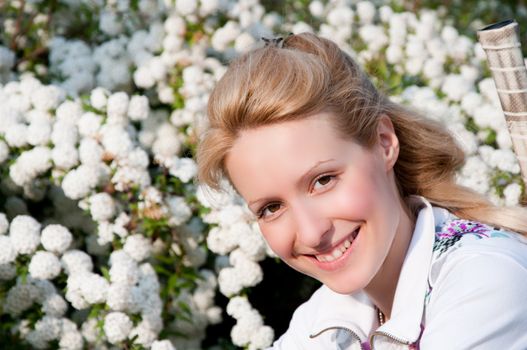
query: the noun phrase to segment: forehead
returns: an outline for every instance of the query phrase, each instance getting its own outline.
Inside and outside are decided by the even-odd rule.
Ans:
[[[236,140],[226,158],[225,164],[231,180],[242,196],[247,200],[263,192],[283,191],[288,188],[316,163],[330,159],[338,159],[346,156],[347,146],[350,142],[341,138],[333,126],[327,114],[321,114],[309,118],[270,125],[243,131]]]

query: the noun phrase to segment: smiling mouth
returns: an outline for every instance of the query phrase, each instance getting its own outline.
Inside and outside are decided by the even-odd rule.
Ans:
[[[323,263],[326,262],[332,262],[336,260],[342,256],[351,246],[354,241],[358,235],[360,229],[360,225],[356,230],[349,235],[346,239],[336,246],[328,253],[322,254],[313,255],[318,261]]]

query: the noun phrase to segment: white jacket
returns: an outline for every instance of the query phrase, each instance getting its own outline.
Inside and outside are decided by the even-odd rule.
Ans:
[[[432,207],[426,199],[417,197],[423,202],[396,289],[390,320],[378,328],[374,306],[365,293],[359,292],[349,295],[337,294],[324,285],[295,311],[288,330],[273,345],[272,350],[344,350],[372,348],[376,350],[401,349],[440,350],[514,350],[527,349],[527,240],[519,234],[497,230],[486,226],[477,233],[471,232],[457,234],[451,237],[443,233],[451,222],[455,227],[481,224],[458,219],[444,209]]]

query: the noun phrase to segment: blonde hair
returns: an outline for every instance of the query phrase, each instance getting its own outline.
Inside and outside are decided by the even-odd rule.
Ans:
[[[424,196],[433,204],[447,209],[459,217],[477,221],[527,234],[527,209],[494,206],[488,199],[472,190],[455,183],[455,172],[466,162],[464,153],[448,130],[438,122],[425,118],[415,111],[391,101],[376,89],[358,65],[333,42],[308,33],[287,36],[281,46],[269,45],[251,51],[234,60],[211,94],[208,105],[209,128],[202,136],[197,155],[199,180],[217,190],[221,179],[228,176],[224,160],[240,131],[280,122],[304,118],[322,112],[331,112],[335,128],[344,137],[353,140],[366,147],[372,147],[376,141],[376,131],[379,115],[384,114],[390,117],[400,144],[399,156],[394,168],[396,182],[401,196],[416,195]]]

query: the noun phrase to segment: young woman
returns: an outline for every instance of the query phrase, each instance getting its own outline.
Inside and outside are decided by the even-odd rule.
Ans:
[[[480,195],[455,183],[455,171],[464,163],[464,154],[445,128],[390,100],[376,89],[354,61],[332,42],[308,33],[267,41],[265,47],[254,50],[233,61],[210,97],[208,112],[210,126],[202,138],[198,152],[199,176],[202,182],[218,190],[220,178],[226,177],[245,200],[257,219],[263,235],[275,253],[291,267],[322,282],[323,286],[295,312],[288,331],[274,343],[274,349],[465,349],[527,349],[527,242],[521,234],[527,234],[527,213],[526,209],[498,208]]]

